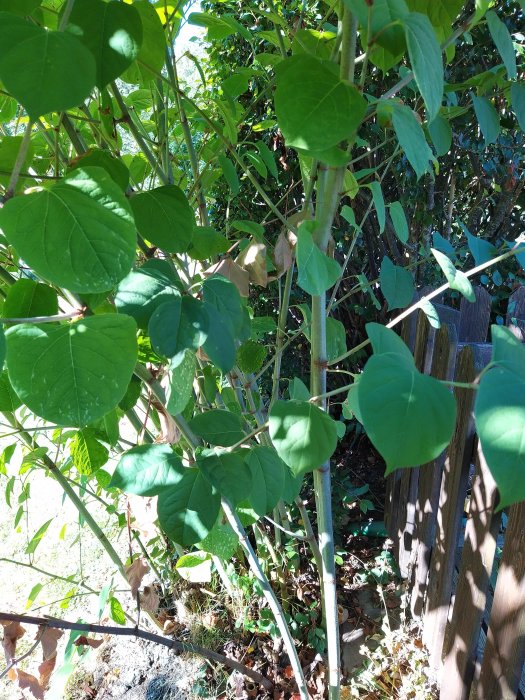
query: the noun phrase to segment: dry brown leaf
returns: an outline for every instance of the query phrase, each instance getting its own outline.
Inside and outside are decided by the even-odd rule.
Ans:
[[[181,434],[173,418],[165,411],[161,408],[157,408],[159,418],[161,426],[161,432],[154,442],[158,443],[175,444],[179,442]]]
[[[140,595],[140,603],[141,607],[144,611],[152,613],[156,613],[159,607],[160,601],[159,595],[158,595],[153,586],[145,586],[143,591]]]
[[[56,661],[56,652],[54,656],[43,661],[38,668],[39,676],[39,683],[42,689],[46,689],[48,685],[51,675],[55,667]]]
[[[143,497],[130,494],[127,499],[132,514],[134,519],[133,528],[138,529],[144,540],[148,541],[154,538],[158,533],[157,528],[155,524],[157,519],[157,497]]]
[[[19,622],[15,622],[0,620],[0,624],[4,627],[3,634],[4,634],[3,643],[3,647],[7,664],[9,665],[16,655],[16,649],[17,641],[25,634],[26,630],[21,626]],[[16,680],[16,673],[12,668],[8,673],[8,677],[11,680]]]
[[[64,632],[61,630],[43,626],[39,626],[39,633],[41,634],[40,641],[42,648],[43,660],[46,661],[55,657],[57,653],[57,644],[59,639],[63,636]]]
[[[95,639],[91,638],[81,635],[72,643],[76,646],[89,646],[92,648],[97,648],[103,643],[103,639]]]
[[[249,273],[241,267],[232,259],[228,257],[223,259],[203,272],[204,276],[210,276],[214,274],[219,274],[230,280],[237,288],[240,294],[245,297],[249,296]]]
[[[248,272],[250,282],[261,286],[266,287],[268,283],[268,276],[266,266],[266,246],[262,243],[254,241],[248,245],[236,259],[236,263]]]
[[[281,231],[274,247],[273,260],[279,276],[283,274],[291,267],[293,260],[292,246],[289,241],[287,236],[284,231]]]
[[[131,587],[132,596],[135,597],[141,585],[143,577],[149,572],[150,568],[148,564],[141,558],[133,560],[132,564],[126,567],[126,577]]]
[[[38,679],[33,675],[25,672],[21,670],[17,670],[17,676],[18,684],[21,689],[28,689],[34,697],[38,700],[44,700],[44,692],[43,688],[40,684]]]

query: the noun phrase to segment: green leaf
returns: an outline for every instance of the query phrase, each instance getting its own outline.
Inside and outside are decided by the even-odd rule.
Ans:
[[[209,320],[208,334],[206,340],[203,345],[203,349],[214,365],[224,373],[228,372],[234,367],[236,356],[236,345],[231,326],[223,324],[221,318],[217,315],[216,310],[211,304],[205,304],[205,307],[208,312]]]
[[[57,293],[53,288],[30,279],[20,279],[10,286],[5,299],[2,313],[4,317],[13,318],[26,318],[42,316],[54,315],[58,313],[58,300]]]
[[[525,388],[525,379],[522,366],[519,373],[513,371],[514,357],[510,363],[504,362],[482,376],[478,391],[474,410],[477,430],[485,458],[500,492],[500,500],[496,509],[500,510],[509,505],[525,500],[525,480],[523,476],[525,469],[525,410],[523,399]],[[523,367],[524,348],[519,347],[521,357],[519,361]],[[516,347],[516,359],[519,354]]]
[[[252,489],[252,472],[244,458],[244,450],[239,450],[229,453],[210,450],[204,450],[197,459],[198,466],[204,476],[219,494],[227,499],[235,506],[249,495]]]
[[[385,226],[386,213],[384,200],[381,185],[379,182],[375,181],[366,186],[371,190],[374,206],[376,210],[380,233],[383,233]]]
[[[99,167],[104,169],[121,189],[125,191],[129,183],[129,170],[121,159],[113,157],[106,151],[99,149],[90,149],[82,154],[73,161],[70,166],[68,172],[81,168],[88,167]]]
[[[187,199],[181,189],[174,185],[167,185],[145,192],[140,193],[131,198],[130,202],[134,215],[137,229],[142,237],[157,246],[168,252],[177,253],[182,253],[186,251],[191,243],[195,224],[195,217]]]
[[[220,517],[207,536],[201,542],[197,543],[197,547],[202,550],[216,556],[223,561],[229,561],[233,556],[238,548],[239,542],[237,536],[227,522],[223,523]]]
[[[178,345],[177,349],[178,353],[182,353],[187,349],[196,351],[199,348],[204,345],[209,334],[210,316],[205,305],[200,300],[190,297],[184,296],[182,300],[181,314],[178,332]]]
[[[172,300],[160,304],[155,310],[151,316],[148,326],[148,333],[150,337],[153,348],[157,354],[167,357],[173,357],[177,353],[179,346],[179,342],[178,338],[182,304],[180,297],[173,296]]]
[[[157,511],[160,525],[168,537],[182,546],[187,547],[205,538],[216,522],[220,507],[220,495],[212,487],[199,469],[194,467],[183,468],[181,477],[177,485],[161,492],[158,497]]]
[[[203,298],[207,308],[211,307],[217,314],[223,324],[229,328],[235,338],[241,334],[244,323],[244,306],[236,286],[228,279],[220,275],[213,275],[204,281],[202,285],[203,294]]]
[[[430,324],[433,328],[438,329],[441,327],[441,324],[438,312],[432,303],[426,299],[423,299],[418,302],[418,306],[425,314]]]
[[[395,265],[386,255],[382,260],[380,275],[380,282],[381,290],[387,301],[389,310],[407,307],[412,301],[415,290],[412,275],[409,270],[403,267]]]
[[[54,518],[52,518],[42,525],[33,536],[27,545],[25,551],[26,554],[34,554],[37,548]]]
[[[412,12],[403,18],[407,47],[416,82],[426,105],[429,122],[437,116],[441,105],[443,92],[443,67],[440,47],[433,27],[428,17],[423,14]]]
[[[337,435],[335,421],[326,413],[312,403],[294,400],[288,401],[275,401],[269,415],[269,431],[272,442],[279,456],[291,469],[294,476],[320,468],[332,455],[337,443]]]
[[[266,166],[271,175],[276,179],[278,178],[278,172],[274,154],[263,141],[259,141],[255,144],[258,150],[260,155]]]
[[[96,439],[94,431],[88,427],[75,433],[69,444],[69,447],[72,460],[79,473],[85,476],[90,476],[108,461],[109,455],[108,449]]]
[[[342,273],[339,263],[322,252],[315,243],[307,225],[303,224],[298,228],[296,251],[298,274],[297,283],[302,289],[313,296],[322,294],[328,289],[333,286]]]
[[[389,204],[389,211],[392,221],[397,238],[404,244],[407,243],[409,235],[408,223],[406,217],[403,207],[399,201]]]
[[[359,382],[359,407],[363,424],[370,439],[386,461],[388,473],[398,468],[421,465],[435,459],[445,448],[451,439],[455,425],[456,411],[455,401],[449,389],[433,378],[421,374],[396,353],[382,353],[369,359]]]
[[[139,14],[134,6],[125,3],[113,2],[108,3],[103,0],[91,0],[87,2],[79,2],[74,4],[67,26],[66,31],[75,36],[94,55],[96,66],[96,85],[101,89],[121,75],[130,65],[137,58],[142,40],[142,23]]]
[[[275,96],[275,108],[279,125],[288,146],[315,151],[324,151],[351,137],[357,130],[365,114],[366,102],[357,89],[352,85],[340,79],[329,64],[307,55],[299,55],[285,60],[279,66]]]
[[[454,265],[446,255],[437,250],[432,248],[431,251],[442,270],[451,288],[460,292],[469,302],[476,302],[476,297],[471,283],[467,276],[461,271],[456,269]]]
[[[375,356],[387,353],[391,353],[396,354],[403,358],[403,362],[410,367],[414,367],[414,362],[412,354],[409,349],[400,337],[391,329],[377,323],[369,323],[365,325],[367,333],[372,345],[373,351]]]
[[[212,570],[211,572],[212,560],[210,556],[207,552],[197,551],[181,556],[176,563],[175,567],[179,575],[185,580],[191,583],[209,583],[211,580]]]
[[[289,381],[288,391],[290,399],[296,399],[302,401],[308,401],[311,397],[310,392],[304,383],[299,378],[295,377]]]
[[[156,496],[170,488],[178,486],[185,473],[180,457],[173,451],[169,445],[161,444],[140,445],[129,450],[123,455],[118,463],[110,483],[110,488],[117,488],[127,493],[147,497]]]
[[[0,372],[0,411],[12,412],[22,405],[22,403],[12,387],[7,370]],[[3,333],[0,328],[0,334],[3,339]]]
[[[257,222],[250,220],[233,220],[231,223],[232,228],[250,234],[248,235],[253,235],[256,239],[261,240],[263,239],[265,230],[263,225]]]
[[[4,174],[0,175],[0,183],[7,189],[10,178],[9,174],[13,171],[23,138],[23,136],[5,136],[0,143],[0,169]],[[27,172],[34,157],[34,147],[31,139],[22,165],[23,171]],[[14,193],[18,193],[30,184],[34,184],[34,180],[23,177],[20,178]],[[8,123],[12,119],[2,117],[0,112],[0,119],[4,122]],[[13,119],[16,115],[16,111],[17,103],[13,100],[15,107],[15,113]]]
[[[492,356],[491,361],[497,364],[498,366],[513,372],[521,378],[525,380],[525,347],[508,328],[496,325],[492,325],[491,329],[492,345]]]
[[[492,38],[504,63],[509,79],[512,80],[516,79],[517,75],[516,57],[512,39],[508,29],[504,23],[499,18],[494,11],[491,10],[486,13],[486,20]]]
[[[229,158],[223,155],[219,155],[218,160],[224,176],[234,198],[238,194],[240,190],[240,184],[235,167]]]
[[[225,447],[230,447],[243,439],[244,434],[241,419],[238,415],[222,409],[215,409],[197,415],[188,423],[193,432],[207,442],[213,445],[219,445]]]
[[[449,121],[438,114],[433,121],[428,124],[428,130],[437,155],[439,157],[446,155],[449,151],[452,144],[452,130]]]
[[[451,243],[446,239],[438,232],[434,231],[432,235],[433,243],[433,247],[442,252],[448,257],[452,260],[456,260],[456,253]]]
[[[405,46],[405,39],[402,24],[398,21],[403,19],[408,13],[407,4],[402,0],[376,0],[370,4],[364,0],[344,0],[349,9],[356,14],[360,25],[370,44],[376,44],[388,50],[391,54],[397,55],[404,52]]]
[[[30,15],[34,10],[40,6],[42,0],[0,0],[0,11],[5,11],[22,16]]]
[[[137,360],[136,327],[131,317],[106,314],[89,317],[72,324],[58,326],[42,326],[27,324],[16,325],[7,331],[7,364],[13,388],[22,401],[37,415],[51,422],[68,426],[84,426],[103,416],[122,399],[126,391]]]
[[[465,227],[464,229],[467,239],[467,243],[470,251],[475,261],[476,266],[477,266],[489,261],[497,255],[497,249],[491,243],[471,234]]]
[[[432,152],[425,138],[424,132],[414,113],[409,107],[393,104],[392,121],[398,140],[415,172],[418,180],[425,173],[430,170],[430,162],[433,158]]]
[[[37,275],[71,291],[85,293],[106,291],[113,288],[130,271],[135,255],[136,232],[132,214],[123,192],[105,171],[96,167],[76,170],[48,189],[17,197],[8,201],[0,211],[0,226],[8,240]]]
[[[270,513],[282,497],[285,481],[285,472],[287,468],[274,449],[264,446],[251,448],[246,459],[252,475],[252,488],[248,499],[254,511],[260,516]]]
[[[265,346],[251,339],[249,339],[242,343],[237,350],[236,363],[242,371],[248,374],[258,372],[262,367],[267,354],[267,350]]]
[[[525,129],[525,82],[513,82],[511,85],[511,95],[512,109],[515,115],[519,125],[523,132]]]
[[[142,27],[142,40],[136,61],[121,77],[127,82],[140,83],[141,79],[145,82],[154,78],[156,74],[160,74],[164,65],[166,57],[165,51],[166,41],[163,24],[155,7],[146,0],[134,0],[133,7],[139,14]]]
[[[169,364],[168,385],[166,391],[166,406],[171,415],[176,415],[182,412],[187,405],[192,395],[196,364],[196,358],[193,352],[186,350]]]
[[[95,84],[96,76],[96,69],[94,57],[76,38],[65,32],[48,31],[37,25],[8,13],[0,12],[0,77],[7,91],[21,103],[27,111],[31,120],[53,111],[63,111],[81,104],[87,98]]]
[[[155,309],[165,302],[170,301],[180,297],[180,292],[173,284],[172,280],[160,270],[150,267],[142,266],[141,268],[131,271],[119,284],[115,298],[115,304],[119,313],[133,316],[139,328],[146,329],[150,319]]]
[[[194,230],[190,248],[188,254],[192,259],[201,261],[218,255],[225,252],[229,249],[230,245],[229,241],[222,235],[210,227],[200,227],[196,226]]]
[[[123,609],[121,604],[118,599],[112,596],[109,600],[109,613],[112,620],[116,623],[123,626],[126,625],[126,617]]]
[[[283,501],[288,504],[292,504],[296,498],[300,493],[303,482],[303,473],[296,476],[292,473],[292,471],[288,465],[285,465],[285,477],[282,498]]]
[[[485,97],[478,97],[472,94],[472,100],[476,116],[477,117],[481,132],[485,140],[485,147],[490,144],[496,142],[500,132],[500,122],[498,113],[490,100]]]
[[[134,407],[141,393],[142,383],[137,377],[133,376],[132,377],[125,394],[118,404],[118,406],[121,410],[125,412],[129,410]]]

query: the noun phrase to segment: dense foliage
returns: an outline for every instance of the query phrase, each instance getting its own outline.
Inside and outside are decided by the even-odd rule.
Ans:
[[[183,3],[91,0],[0,0],[0,139],[2,331],[0,337],[0,412],[27,452],[21,470],[43,469],[59,482],[122,574],[126,569],[85,504],[86,488],[119,517],[121,492],[157,499],[158,533],[143,549],[171,577],[174,550],[179,571],[212,567],[224,578],[224,564],[242,551],[283,637],[301,699],[309,695],[289,622],[266,575],[267,544],[256,552],[245,530],[269,515],[288,532],[300,517],[321,581],[328,660],[328,697],[340,697],[338,621],[329,461],[349,424],[360,423],[385,460],[388,472],[429,462],[447,447],[455,427],[455,401],[448,385],[419,373],[409,350],[391,328],[420,307],[434,326],[440,323],[429,293],[411,307],[416,289],[447,283],[451,299],[475,299],[470,278],[478,274],[494,297],[493,358],[475,383],[477,431],[500,493],[500,508],[525,498],[524,405],[525,349],[510,331],[499,325],[509,294],[522,283],[525,254],[522,238],[525,85],[518,67],[523,54],[520,5],[508,1],[489,9],[489,2],[395,0],[267,3],[209,2],[183,19]],[[179,74],[178,34],[184,21],[207,30],[203,56],[188,53],[195,68],[187,85]],[[314,473],[316,539],[299,494],[307,473]],[[8,467],[16,442],[4,445],[0,467],[10,493],[18,476]],[[353,382],[327,381],[346,372]],[[309,347],[308,367],[296,360]],[[373,353],[364,364],[367,338]]]

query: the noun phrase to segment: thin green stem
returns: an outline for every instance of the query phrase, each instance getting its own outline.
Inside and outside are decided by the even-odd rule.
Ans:
[[[294,267],[293,261],[290,268],[287,270],[279,314],[276,338],[272,384],[272,392],[270,404],[270,408],[279,396],[279,386],[281,370],[282,351],[286,336],[286,329],[290,298]]]
[[[4,317],[0,318],[0,323],[31,323],[35,324],[50,323],[71,320],[77,320],[84,317],[83,311],[79,309],[68,313],[58,314],[47,316],[28,317],[8,318]]]

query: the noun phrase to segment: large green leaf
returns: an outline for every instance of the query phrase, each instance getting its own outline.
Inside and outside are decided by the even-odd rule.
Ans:
[[[5,11],[23,16],[30,15],[34,10],[40,6],[42,0],[0,0],[0,11]]]
[[[513,503],[525,500],[525,407],[523,399],[525,392],[525,378],[505,367],[501,366],[489,370],[481,379],[475,406],[475,416],[477,430],[485,458],[500,492],[499,510]]]
[[[485,140],[485,146],[490,144],[496,142],[500,132],[500,121],[498,113],[490,100],[485,97],[478,97],[472,94],[472,100],[476,117],[477,117],[481,132]]]
[[[248,499],[254,511],[260,516],[270,513],[282,497],[285,481],[285,472],[288,468],[280,458],[274,449],[264,446],[259,446],[251,449],[246,459],[252,474],[252,488]]]
[[[4,302],[3,311],[4,317],[17,318],[25,318],[58,314],[58,303],[57,292],[50,286],[28,279],[20,279],[9,288]]]
[[[493,40],[500,54],[506,68],[509,80],[515,80],[517,73],[516,56],[512,38],[506,25],[502,22],[494,11],[491,10],[486,13],[486,19],[489,30]]]
[[[212,228],[208,227],[200,227],[196,226],[194,230],[190,248],[188,253],[191,258],[197,260],[203,260],[208,259],[225,252],[229,249],[230,245],[229,241],[223,236]]]
[[[72,460],[79,473],[85,476],[90,476],[107,462],[109,455],[108,449],[101,443],[97,439],[93,430],[88,427],[75,433],[70,442],[69,447]]]
[[[466,235],[468,247],[474,258],[476,266],[487,262],[497,255],[497,248],[488,241],[473,235],[464,227],[464,231]]]
[[[388,352],[369,358],[359,382],[359,408],[363,424],[370,439],[386,461],[388,473],[397,468],[415,466],[431,461],[443,451],[451,439],[455,424],[456,410],[455,400],[449,389],[433,378],[423,375],[396,353]]]
[[[213,275],[204,281],[202,285],[203,295],[204,302],[215,310],[223,323],[229,326],[235,336],[241,332],[244,322],[244,307],[239,293],[236,286],[228,279],[220,275]]]
[[[120,77],[127,82],[140,83],[138,82],[154,79],[155,74],[160,74],[166,58],[166,41],[162,22],[154,6],[147,0],[136,0],[133,4],[134,9],[138,12],[142,26],[142,40],[136,62]]]
[[[252,473],[244,458],[242,450],[228,453],[209,450],[204,450],[197,460],[198,467],[211,485],[225,498],[235,506],[249,495],[252,489]]]
[[[193,297],[185,296],[182,300],[181,314],[178,331],[178,341],[177,352],[182,353],[187,349],[196,350],[204,344],[208,336],[208,332],[210,323],[210,316],[205,305],[199,300]]]
[[[403,18],[406,40],[411,64],[417,84],[426,105],[429,121],[433,120],[438,114],[442,100],[444,83],[443,78],[443,66],[440,47],[433,27],[428,17],[422,13],[411,12]]]
[[[297,234],[297,247],[296,251],[298,271],[298,285],[311,296],[320,295],[335,284],[342,272],[340,265],[334,259],[330,258],[319,249],[306,225],[301,225]]]
[[[400,355],[404,362],[410,368],[414,366],[414,362],[412,354],[409,349],[400,337],[392,330],[381,324],[375,323],[369,323],[365,325],[367,333],[372,345],[374,355],[378,355],[388,353],[394,353]]]
[[[0,371],[3,369],[6,356],[6,341],[4,333],[3,327],[4,326],[0,325]]]
[[[180,297],[180,292],[174,285],[172,280],[162,270],[144,266],[130,272],[119,284],[115,298],[115,304],[119,312],[133,317],[141,329],[147,328],[150,319],[154,311],[162,304]]]
[[[525,381],[525,347],[508,328],[503,327],[496,325],[492,325],[491,329],[492,345],[492,356],[491,361],[498,366],[513,372]]]
[[[198,468],[183,468],[178,483],[174,486],[161,492],[158,497],[157,511],[160,525],[169,538],[182,546],[187,547],[198,542],[206,537],[216,522],[220,507],[220,497]]]
[[[413,298],[415,289],[412,275],[409,270],[401,266],[397,266],[386,256],[382,260],[380,275],[380,282],[381,290],[387,301],[389,310],[400,308],[404,308],[410,304]]]
[[[461,271],[456,269],[454,265],[448,257],[443,253],[435,249],[431,248],[432,253],[436,259],[444,274],[450,286],[450,288],[459,291],[469,302],[475,302],[476,298],[472,285],[466,275]]]
[[[185,472],[180,458],[169,445],[157,444],[148,444],[135,447],[126,452],[121,458],[111,479],[110,487],[118,488],[127,493],[148,497],[157,495],[169,488],[178,485]]]
[[[48,189],[10,199],[0,211],[0,226],[9,241],[29,266],[41,277],[75,292],[87,293],[111,290],[130,271],[135,255],[135,228],[132,214],[123,192],[102,168],[89,167],[75,171]]]
[[[428,130],[437,155],[439,157],[446,155],[449,151],[452,144],[452,130],[449,121],[438,114],[428,125]]]
[[[275,107],[279,125],[288,146],[296,147],[307,150],[324,151],[351,137],[357,130],[365,113],[366,103],[360,93],[353,85],[341,80],[329,64],[307,55],[299,55],[285,60],[279,67],[275,97]]]
[[[242,426],[241,418],[236,414],[226,410],[219,409],[215,409],[197,415],[188,423],[193,432],[210,444],[228,447],[233,445],[242,440],[244,433]]]
[[[106,150],[92,148],[80,155],[69,165],[69,172],[78,168],[93,167],[93,166],[103,168],[124,192],[127,188],[129,183],[129,171],[122,159],[111,156]]]
[[[145,192],[140,193],[130,199],[138,231],[143,238],[169,252],[182,253],[187,250],[191,242],[195,225],[194,213],[181,189],[174,185],[167,185]]]
[[[74,3],[66,30],[79,39],[95,58],[96,66],[96,85],[101,89],[121,75],[132,62],[137,58],[142,40],[142,25],[139,13],[132,5],[118,2],[104,2],[104,0],[89,0],[89,2],[78,2]]]
[[[57,326],[43,326],[24,324],[14,326],[6,333],[7,345],[7,363],[10,380],[17,395],[35,414],[59,425],[84,426],[103,416],[118,404],[126,392],[137,360],[136,327],[131,317],[112,314],[106,314],[89,317],[72,324]]]
[[[409,107],[393,104],[392,122],[399,142],[404,151],[407,158],[414,169],[418,179],[426,172],[430,170],[430,162],[433,158],[432,152],[426,141],[423,129],[416,116]]]
[[[334,452],[337,442],[336,424],[330,416],[312,403],[295,400],[288,401],[275,401],[269,415],[269,431],[272,442],[281,458],[291,469],[294,476],[320,468],[330,457]]]
[[[78,39],[64,32],[47,31],[37,25],[9,13],[0,12],[0,77],[5,87],[24,107],[32,120],[52,111],[63,111],[80,104],[90,93],[95,84],[96,68],[93,56]]]
[[[220,517],[207,536],[201,542],[197,543],[198,548],[215,556],[224,561],[229,561],[236,551],[239,545],[239,541],[237,536],[227,522],[222,522]]]
[[[229,372],[235,364],[237,350],[234,335],[229,325],[223,324],[221,317],[217,315],[216,310],[211,304],[205,304],[209,319],[208,334],[206,340],[203,345],[203,349],[213,364],[224,373]]]
[[[168,410],[172,415],[176,415],[182,412],[187,405],[192,395],[196,364],[196,358],[194,353],[189,350],[185,350],[172,360],[169,366],[168,381],[168,385],[166,389],[166,406]]]

